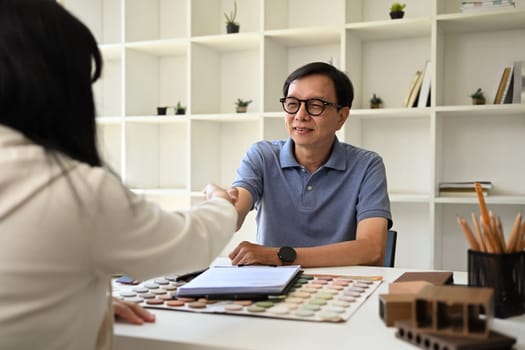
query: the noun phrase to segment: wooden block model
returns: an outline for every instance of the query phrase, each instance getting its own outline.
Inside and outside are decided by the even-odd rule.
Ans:
[[[379,295],[379,311],[381,319],[385,322],[386,326],[392,327],[397,320],[407,320],[412,319],[412,306],[414,298],[424,287],[435,285],[450,284],[453,280],[453,276],[452,272],[435,272],[408,272],[404,273],[392,283],[389,286],[389,293],[385,294]]]
[[[415,296],[410,294],[380,294],[379,297],[380,315],[381,319],[385,322],[386,326],[390,327],[395,326],[395,322],[399,320],[411,320],[412,316],[412,306]]]
[[[422,349],[443,350],[462,350],[479,349],[488,350],[492,349],[497,350],[510,350],[516,342],[515,338],[493,331],[490,332],[487,338],[480,338],[464,337],[448,335],[435,334],[415,331],[410,320],[396,321],[396,326],[398,329],[395,336]]]
[[[491,288],[483,288],[460,286],[430,286],[425,288],[417,294],[412,305],[412,327],[415,331],[468,337],[487,338],[490,332],[490,324],[494,315],[494,290]]]

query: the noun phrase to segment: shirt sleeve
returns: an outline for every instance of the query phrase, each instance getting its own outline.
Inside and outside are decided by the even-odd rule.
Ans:
[[[376,217],[385,217],[388,221],[388,228],[392,227],[393,223],[390,210],[390,203],[388,195],[386,173],[385,167],[382,158],[378,155],[376,155],[369,165],[369,166],[361,184],[357,206],[357,220],[360,221],[367,218]]]
[[[253,200],[252,208],[249,210],[253,209],[263,196],[263,189],[264,183],[263,176],[264,162],[265,162],[263,153],[259,148],[258,144],[253,144],[250,148],[243,159],[237,171],[237,176],[235,180],[231,185],[235,187],[241,187],[247,190],[251,193]]]
[[[96,227],[93,234],[91,251],[96,270],[106,273],[123,273],[138,279],[145,279],[166,274],[191,271],[208,266],[221,251],[232,237],[236,227],[237,213],[233,205],[223,198],[217,198],[197,204],[189,210],[169,212],[126,189],[117,178],[105,172],[99,183],[96,202],[98,207]]]

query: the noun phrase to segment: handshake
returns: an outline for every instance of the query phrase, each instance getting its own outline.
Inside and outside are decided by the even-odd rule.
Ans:
[[[226,189],[214,184],[208,184],[203,191],[205,196],[207,200],[218,197],[226,199],[234,205],[237,201],[238,197],[238,189],[233,187]]]

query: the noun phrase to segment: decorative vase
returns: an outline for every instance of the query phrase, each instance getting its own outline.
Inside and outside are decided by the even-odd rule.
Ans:
[[[226,27],[226,30],[228,34],[237,33],[239,32],[240,26],[240,25],[232,23],[228,23]]]
[[[184,115],[185,113],[185,109],[183,108],[178,108],[175,110],[175,114],[178,115]]]
[[[247,106],[239,106],[237,107],[236,108],[236,112],[239,113],[246,113],[247,111]]]
[[[390,12],[390,15],[391,19],[399,19],[404,17],[404,11],[392,11],[394,12]]]

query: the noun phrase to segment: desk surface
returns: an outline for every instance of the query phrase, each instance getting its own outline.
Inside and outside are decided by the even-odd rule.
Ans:
[[[405,272],[414,270],[391,268],[354,266],[347,267],[304,269],[309,273],[325,273],[347,275],[382,275],[384,281],[379,287],[349,320],[343,323],[330,323],[286,320],[234,315],[208,314],[163,310],[152,310],[156,315],[156,323],[137,326],[121,323],[115,323],[115,349],[146,349],[150,350],[165,349],[256,349],[266,350],[271,349],[316,349],[322,348],[333,349],[349,348],[364,349],[415,349],[414,346],[396,338],[395,333],[397,329],[386,327],[379,315],[379,306],[378,295],[387,292],[388,284]],[[504,333],[517,339],[516,349],[525,350],[525,315],[506,319],[494,319],[492,329]],[[455,283],[464,284],[467,277],[465,272],[455,272],[454,277]],[[219,259],[218,264],[226,262]]]

